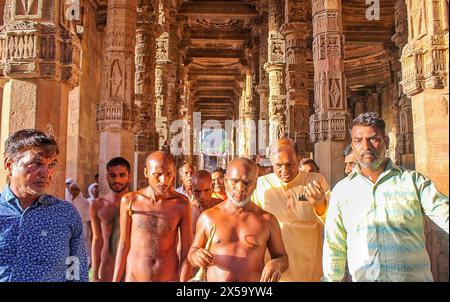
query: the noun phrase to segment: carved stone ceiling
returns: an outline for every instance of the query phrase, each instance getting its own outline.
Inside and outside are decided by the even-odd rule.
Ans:
[[[240,92],[238,82],[242,80],[241,71],[246,63],[245,47],[251,39],[251,23],[258,15],[260,1],[218,1],[192,0],[182,2],[178,13],[187,18],[188,34],[190,43],[186,54],[191,58],[190,74],[194,81],[196,99],[195,108],[202,111],[203,119],[214,118],[223,119],[230,118],[230,107],[235,111]],[[346,43],[344,64],[348,87],[357,91],[360,87],[378,85],[391,81],[390,65],[393,59],[391,54],[397,51],[389,41],[395,32],[394,27],[394,0],[386,0],[381,4],[380,21],[368,21],[365,14],[367,6],[363,0],[345,0],[342,7],[343,17],[343,27]],[[314,71],[311,54],[308,61],[309,89],[313,89]],[[312,25],[310,22],[307,40],[310,48],[312,44]],[[312,16],[311,7],[308,4],[308,15]],[[226,69],[228,74],[223,74]]]
[[[214,119],[221,121],[232,118],[235,113],[240,95],[239,81],[242,81],[242,68],[246,64],[245,47],[247,41],[251,40],[251,34],[250,21],[258,16],[256,5],[257,1],[184,1],[178,10],[178,14],[187,18],[187,34],[189,41],[186,55],[190,63],[190,77],[193,82],[195,103],[193,108],[201,112],[203,120]]]
[[[173,0],[173,5],[179,5],[178,10],[179,20],[186,20],[184,37],[187,41],[186,60],[189,64],[189,75],[193,85],[195,101],[195,108],[201,111],[203,119],[215,118],[220,120],[229,119],[237,109],[237,105],[241,91],[239,84],[242,80],[242,69],[247,63],[244,49],[252,39],[251,32],[251,27],[257,19],[262,3],[268,1],[246,0],[237,1],[191,0]],[[345,56],[344,63],[348,89],[354,90],[379,84],[388,83],[391,79],[390,64],[393,64],[398,51],[390,41],[395,32],[394,21],[394,6],[395,0],[386,0],[380,1],[381,6],[380,21],[367,21],[366,16],[367,5],[361,0],[342,0],[343,26],[345,38]],[[311,18],[309,18],[309,28],[307,40],[310,50],[307,54],[308,89],[313,90],[314,71],[311,54],[312,36],[312,29]],[[99,8],[106,9],[106,0],[91,0],[96,2]],[[312,16],[311,5],[308,5],[308,16]]]

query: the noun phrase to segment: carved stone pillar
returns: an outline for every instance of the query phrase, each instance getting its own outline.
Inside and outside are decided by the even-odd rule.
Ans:
[[[404,167],[411,169],[415,169],[414,154],[414,142],[413,135],[411,101],[404,93],[403,89],[400,83],[402,80],[402,72],[400,62],[392,66],[396,74],[395,82],[396,88],[396,99],[393,103],[393,109],[395,116],[396,131],[395,144],[395,161]],[[404,0],[398,0],[395,4],[395,28],[396,32],[391,39],[399,49],[398,59],[402,54],[403,49],[408,41],[408,29],[406,4]]]
[[[60,151],[58,168],[50,188],[50,193],[54,194],[60,198],[64,198],[64,183],[66,166],[67,112],[69,93],[79,82],[81,45],[75,29],[75,21],[68,20],[65,13],[67,8],[62,1],[28,1],[8,0],[4,5],[4,22],[0,29],[0,82],[8,81],[4,84],[2,98],[1,153],[3,154],[4,142],[11,133],[24,128],[35,128],[54,135],[57,140]],[[0,174],[0,187],[4,186],[6,182],[6,176],[2,170]]]
[[[105,48],[102,79],[103,84],[100,103],[97,109],[97,128],[100,134],[99,184],[101,193],[107,192],[108,188],[106,178],[106,164],[112,157],[121,156],[127,159],[133,167],[135,143],[134,130],[136,117],[135,96],[135,57],[136,17],[137,13],[136,0],[110,0],[108,5]]]
[[[309,94],[307,88],[307,73],[306,56],[307,48],[306,41],[307,31],[306,16],[307,0],[287,0],[285,10],[285,22],[282,27],[281,31],[286,41],[286,88],[288,112],[288,119],[287,126],[289,137],[295,141],[299,148],[304,152],[310,152],[309,131]]]
[[[170,51],[170,29],[169,0],[160,0],[158,10],[158,24],[161,26],[162,32],[156,40],[156,56],[155,79],[155,93],[156,105],[155,112],[156,130],[159,150],[168,150],[170,142],[169,139],[169,117],[173,120],[174,109],[169,104],[169,83],[174,77]],[[172,92],[170,98],[174,97]]]
[[[269,147],[268,136],[268,122],[269,118],[268,113],[269,85],[268,76],[264,67],[266,65],[268,58],[268,32],[267,15],[267,11],[260,15],[262,21],[259,25],[260,34],[259,61],[259,83],[256,87],[256,90],[259,95],[259,115],[258,132],[258,154],[266,155],[268,145]]]
[[[182,145],[182,151],[183,161],[193,163],[193,104],[190,93],[192,84],[189,78],[189,68],[185,66],[181,68],[181,77],[182,81],[179,106],[178,107],[179,119],[183,120],[183,128],[181,129]]]
[[[401,60],[402,66],[402,84],[405,94],[411,98],[412,114],[414,121],[414,147],[416,169],[433,180],[441,192],[448,195],[449,191],[448,186],[449,172],[448,143],[449,138],[448,123],[448,20],[447,14],[448,8],[448,1],[435,0],[431,1],[419,0],[407,0],[408,29],[408,42],[403,49]]]
[[[155,44],[155,5],[153,0],[139,0],[137,10],[136,47],[136,56],[135,60],[136,64],[135,85],[135,102],[138,110],[137,123],[137,130],[135,138],[135,145],[134,164],[135,170],[133,174],[134,178],[133,185],[134,189],[141,188],[147,184],[147,181],[144,174],[144,169],[146,157],[148,153],[155,150],[155,92],[154,78],[155,72],[155,55],[156,51]]]
[[[346,89],[346,83],[343,60],[344,56],[344,37],[342,33],[342,16],[340,0],[312,0],[313,20],[313,51],[314,73],[314,98],[315,114],[310,117],[310,134],[311,142],[315,143],[315,157],[320,167],[321,172],[332,186],[344,177],[344,165],[341,154],[344,147],[344,142],[347,132],[347,125],[349,117],[347,112]]]
[[[251,69],[247,68],[244,73],[243,77],[243,81],[241,101],[240,111],[239,126],[241,135],[239,137],[239,156],[243,156],[252,159],[256,152],[256,125],[254,119],[255,112],[254,106],[252,100],[252,76]]]
[[[444,0],[407,0],[408,32],[408,42],[403,49],[401,60],[402,66],[402,84],[406,96],[410,98],[413,121],[412,126],[406,119],[404,133],[412,133],[407,127],[413,126],[415,162],[416,169],[431,179],[435,184],[440,192],[448,195],[449,170],[448,145],[449,137],[448,116],[448,51],[449,47],[448,36],[448,1]],[[426,217],[426,227],[427,249],[429,254],[434,281],[448,282],[449,278],[448,243],[448,235]],[[409,105],[406,101],[405,110],[409,109]],[[406,146],[411,152],[412,146]],[[405,139],[405,144],[412,140]]]
[[[176,19],[176,10],[171,8],[169,18],[169,56],[170,64],[168,67],[168,92],[166,106],[165,106],[167,114],[168,124],[169,130],[171,125],[177,118],[177,104],[179,101],[180,96],[179,91],[180,74],[179,55],[179,40],[178,23]],[[169,143],[174,134],[169,132]]]
[[[284,23],[283,5],[283,1],[275,0],[268,0],[268,60],[264,67],[269,76],[269,100],[268,104],[269,122],[269,143],[270,145],[277,141],[277,139],[286,135],[286,126],[287,122],[286,115],[286,108],[284,76],[285,62],[285,40],[283,36],[280,32],[280,26]]]

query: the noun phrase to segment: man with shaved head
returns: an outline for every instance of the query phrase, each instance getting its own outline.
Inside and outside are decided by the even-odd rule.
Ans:
[[[175,175],[175,167],[173,157],[166,152],[156,151],[148,156],[144,173],[149,182],[148,186],[140,190],[126,194],[121,200],[120,213],[120,238],[117,253],[113,281],[120,281],[125,270],[126,272],[125,281],[187,281],[191,276],[192,268],[186,258],[193,238],[191,208],[187,199],[183,195],[176,192],[172,189]],[[178,232],[180,233],[181,248],[180,257],[177,253]]]
[[[323,240],[323,221],[330,192],[329,186],[323,176],[318,173],[299,171],[300,158],[299,153],[294,142],[287,137],[278,141],[270,147],[270,159],[275,172],[258,178],[257,188],[252,197],[255,203],[276,217],[280,223],[283,240],[285,244],[290,264],[289,268],[281,277],[281,281],[320,281],[322,274],[321,264]]]
[[[288,268],[288,259],[281,236],[280,228],[276,218],[271,214],[260,208],[250,201],[251,196],[256,187],[257,169],[256,164],[245,158],[238,158],[231,161],[228,166],[225,178],[225,186],[228,199],[202,213],[197,222],[195,238],[189,253],[189,261],[196,267],[207,267],[207,281],[217,282],[252,281],[266,281],[275,282],[279,280],[281,273]],[[217,226],[209,252],[204,248],[213,225]],[[272,259],[265,263],[266,249],[270,254]]]
[[[189,163],[186,163],[180,167],[179,170],[179,174],[182,185],[175,190],[175,191],[184,195],[189,199],[192,199],[192,174],[196,171],[196,167]]]
[[[205,170],[195,171],[192,177],[192,187],[193,197],[190,202],[192,210],[192,219],[194,234],[195,232],[195,226],[198,218],[202,212],[216,205],[223,200],[217,199],[212,197],[213,190],[211,174]]]

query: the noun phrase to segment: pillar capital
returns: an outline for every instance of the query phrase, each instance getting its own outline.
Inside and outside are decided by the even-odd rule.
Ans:
[[[410,97],[419,93],[426,89],[440,89],[448,87],[448,17],[448,3],[442,1],[406,0],[408,31],[408,42],[403,48],[401,57],[402,69],[402,85],[406,94]]]
[[[31,5],[30,1],[13,1],[12,5],[5,4],[5,24],[0,27],[0,75],[13,79],[36,78],[47,78],[67,84],[70,88],[79,85],[81,48],[74,21],[67,19],[66,11],[70,8],[61,1],[35,1],[35,5]],[[48,15],[46,11],[56,12]]]

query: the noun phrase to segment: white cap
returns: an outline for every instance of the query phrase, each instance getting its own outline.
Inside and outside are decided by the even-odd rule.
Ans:
[[[73,179],[72,178],[68,178],[65,180],[65,184],[69,184],[73,183]]]

